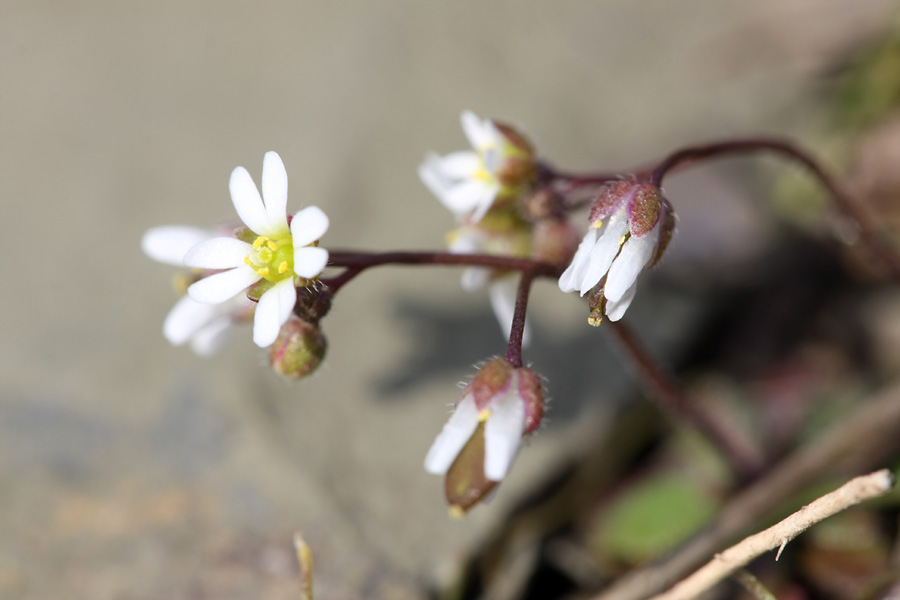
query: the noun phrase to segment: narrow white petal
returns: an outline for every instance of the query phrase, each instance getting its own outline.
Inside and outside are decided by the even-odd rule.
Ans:
[[[183,266],[183,259],[188,250],[199,243],[215,236],[215,234],[201,229],[184,226],[162,226],[149,229],[143,236],[141,243],[144,253],[154,260],[172,265]]]
[[[239,216],[246,226],[254,232],[261,235],[265,235],[269,233],[267,214],[258,190],[249,173],[244,167],[236,167],[231,175],[229,186],[233,204]]]
[[[291,223],[291,230],[294,248],[306,246],[320,239],[326,232],[329,227],[329,220],[327,216],[321,209],[316,206],[311,206],[298,211],[293,217]]]
[[[245,264],[232,269],[211,275],[191,285],[188,289],[188,294],[195,300],[202,303],[217,304],[225,301],[233,297],[260,279],[259,275],[250,267]]]
[[[478,425],[478,411],[471,395],[466,395],[458,404],[454,412],[433,443],[426,456],[424,465],[427,472],[441,476],[447,472],[459,453],[471,437]]]
[[[461,115],[460,119],[463,130],[472,147],[478,149],[494,141],[491,133],[480,118],[470,111],[464,111]]]
[[[163,327],[163,334],[170,343],[177,346],[183,344],[196,334],[196,332],[205,326],[220,314],[219,307],[215,305],[200,303],[186,295],[180,299],[170,311],[165,319]]]
[[[294,270],[297,275],[307,279],[311,279],[321,274],[327,263],[329,255],[328,251],[319,247],[303,247],[294,249]]]
[[[637,287],[637,280],[631,286],[619,300],[615,302],[608,300],[605,308],[606,314],[610,321],[617,321],[621,319],[630,305],[635,295]]]
[[[483,188],[480,192],[480,196],[476,202],[475,209],[470,218],[474,222],[479,222],[492,206],[496,197],[500,190],[499,184],[482,184]]]
[[[286,279],[279,282],[267,291],[260,298],[256,310],[254,319],[253,340],[259,347],[267,347],[274,343],[282,326],[288,319],[296,303],[296,290],[291,279]]]
[[[602,277],[606,274],[620,250],[619,240],[625,235],[628,227],[627,219],[617,215],[613,215],[591,251],[588,267],[580,284],[580,292],[582,296],[599,282]]]
[[[650,259],[654,253],[659,233],[658,226],[645,236],[640,238],[631,237],[625,244],[610,268],[606,284],[604,290],[604,294],[607,299],[613,301],[619,301],[633,284],[641,271]]]
[[[450,186],[443,190],[443,194],[438,196],[439,200],[452,212],[457,215],[462,215],[470,212],[481,202],[485,195],[486,183],[480,180],[472,179],[468,179]]]
[[[202,242],[192,247],[184,256],[183,264],[190,267],[209,269],[223,269],[232,268],[244,264],[244,260],[253,249],[251,245],[235,238],[217,237]]]
[[[287,228],[286,210],[288,194],[288,178],[283,162],[275,151],[265,153],[262,172],[262,194],[265,206],[268,227],[272,230],[283,230]]]
[[[524,403],[517,393],[517,378],[514,377],[509,386],[509,390],[501,401],[491,407],[491,414],[485,425],[485,475],[488,480],[495,481],[501,481],[506,475],[518,451],[521,444],[525,420],[525,410]]]
[[[569,292],[578,290],[583,279],[589,263],[589,259],[591,251],[597,239],[597,230],[591,227],[582,239],[570,264],[560,277],[558,284],[560,289],[564,292]]]
[[[213,355],[222,345],[229,336],[234,323],[232,319],[226,315],[222,315],[215,319],[197,332],[191,339],[191,349],[197,354],[204,357]]]
[[[491,273],[491,269],[484,267],[467,267],[463,272],[460,279],[461,287],[467,291],[473,291],[484,288],[489,281]]]
[[[471,151],[461,151],[448,154],[442,157],[436,165],[440,170],[444,177],[450,179],[462,179],[470,177],[478,171],[481,162],[478,154]]]
[[[503,277],[493,281],[489,287],[489,294],[492,307],[499,324],[507,340],[509,339],[510,332],[515,310],[515,305],[518,292],[518,280],[514,277]],[[527,345],[530,341],[530,326],[526,320],[523,336],[523,345]]]
[[[443,198],[453,184],[444,174],[441,164],[441,158],[434,153],[428,155],[424,161],[418,166],[418,172],[420,179],[427,188],[437,197],[443,201]]]

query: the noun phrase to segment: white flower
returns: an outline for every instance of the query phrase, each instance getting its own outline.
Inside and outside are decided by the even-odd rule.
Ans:
[[[289,224],[286,211],[287,197],[287,174],[278,153],[268,151],[264,158],[262,177],[262,198],[247,170],[239,166],[232,173],[229,185],[233,204],[239,216],[251,233],[252,243],[231,237],[218,237],[204,241],[191,248],[184,257],[184,265],[222,271],[199,280],[188,288],[189,297],[200,303],[218,304],[227,301],[261,280],[266,280],[268,288],[260,297],[255,312],[253,338],[258,347],[267,347],[274,342],[282,325],[288,320],[296,302],[296,285],[307,285],[320,274],[327,264],[328,252],[316,246],[318,240],[327,230],[329,223],[327,216],[316,206],[307,207],[295,214]]]
[[[175,305],[168,314],[164,322],[163,334],[170,343],[177,346],[189,342],[194,352],[203,356],[211,355],[222,345],[234,324],[248,319],[252,316],[255,304],[243,295],[222,304],[214,305],[198,303],[185,294]],[[183,267],[184,256],[190,248],[201,242],[215,237],[217,233],[184,226],[165,226],[149,229],[142,238],[142,250],[150,257],[160,262]]]
[[[559,287],[563,292],[579,291],[582,297],[604,278],[603,295],[606,302],[604,314],[613,322],[621,319],[635,296],[638,275],[646,266],[654,264],[661,256],[674,230],[675,217],[671,207],[654,185],[629,182],[618,182],[608,187],[595,203],[591,215],[591,227],[581,242],[571,263],[559,279]]]
[[[508,340],[513,320],[518,290],[518,281],[515,274],[498,273],[490,268],[476,266],[464,268],[461,278],[461,286],[468,291],[475,291],[487,287],[492,308],[503,333]],[[488,233],[472,227],[464,227],[451,234],[452,241],[449,245],[449,252],[459,254],[474,254],[489,253],[507,255],[513,250],[505,236],[499,235],[492,236]],[[530,343],[531,329],[526,319],[523,335],[523,345]],[[493,242],[490,237],[496,238]]]
[[[503,480],[520,448],[523,438],[534,431],[542,419],[544,402],[540,377],[535,372],[525,368],[514,368],[506,359],[495,359],[485,364],[464,392],[454,412],[432,445],[425,459],[425,467],[428,472],[441,475],[446,474],[464,447],[476,432],[480,423],[484,422],[484,475],[488,480],[496,482]]]
[[[492,121],[480,119],[470,111],[464,111],[461,116],[462,129],[475,151],[459,151],[441,157],[435,154],[428,155],[418,170],[420,179],[445,206],[458,217],[468,216],[474,222],[478,222],[492,206],[498,195],[514,187],[531,172],[531,149],[525,140],[507,128],[503,129]],[[510,168],[511,164],[520,168]]]

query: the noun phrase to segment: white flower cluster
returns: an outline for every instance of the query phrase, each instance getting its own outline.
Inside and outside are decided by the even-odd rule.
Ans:
[[[272,345],[293,310],[297,296],[296,287],[312,284],[328,263],[328,251],[318,247],[318,239],[328,230],[329,222],[324,212],[316,206],[306,207],[289,218],[286,211],[288,186],[287,173],[277,152],[268,152],[264,158],[262,176],[262,197],[246,168],[238,167],[232,173],[229,187],[234,207],[246,228],[229,237],[183,226],[160,227],[149,230],[141,241],[144,251],[153,259],[200,270],[200,277],[187,288],[187,296],[178,302],[166,319],[163,333],[171,343],[178,345],[190,340],[194,349],[203,355],[215,350],[230,325],[248,317],[255,305],[253,340],[259,347]],[[260,291],[258,303],[251,302],[245,294],[252,287]]]

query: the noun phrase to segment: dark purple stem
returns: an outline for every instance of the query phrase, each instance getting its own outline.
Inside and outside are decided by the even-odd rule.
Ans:
[[[832,197],[838,210],[857,224],[862,245],[890,271],[894,278],[900,278],[900,258],[895,250],[884,240],[875,224],[848,191],[843,188],[833,176],[812,157],[789,141],[770,138],[753,138],[715,143],[687,148],[674,152],[657,165],[649,174],[650,181],[659,187],[665,175],[673,169],[708,158],[740,153],[766,151],[781,155],[802,165],[824,186]]]
[[[733,472],[743,481],[748,481],[760,473],[764,465],[753,455],[748,453],[731,439],[718,423],[694,407],[682,393],[673,380],[662,370],[636,337],[630,327],[620,321],[616,322],[610,321],[608,326],[637,369],[641,381],[645,383],[662,408],[675,419],[692,425],[719,449],[732,468]]]
[[[512,323],[510,332],[506,358],[514,367],[518,368],[523,366],[522,355],[522,348],[525,325],[527,307],[531,285],[536,274],[536,269],[530,269],[522,272],[518,288],[516,301]]]
[[[534,276],[559,276],[566,266],[530,259],[515,258],[493,255],[444,253],[440,252],[404,252],[370,253],[358,251],[339,251],[330,251],[328,266],[346,267],[360,271],[371,267],[387,265],[434,265],[457,266],[481,266],[501,270],[524,271],[534,271]]]

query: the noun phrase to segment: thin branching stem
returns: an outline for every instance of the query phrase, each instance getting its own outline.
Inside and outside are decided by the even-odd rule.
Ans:
[[[637,369],[639,377],[645,384],[663,409],[675,419],[693,426],[718,448],[731,467],[733,471],[742,482],[755,478],[761,471],[763,466],[754,455],[749,454],[728,435],[715,420],[696,408],[684,395],[669,375],[664,372],[638,339],[630,327],[621,321],[607,323],[608,327]]]
[[[523,366],[522,355],[522,348],[528,299],[529,297],[531,285],[535,276],[535,269],[530,269],[523,272],[520,278],[506,356],[506,359],[516,368]]]

